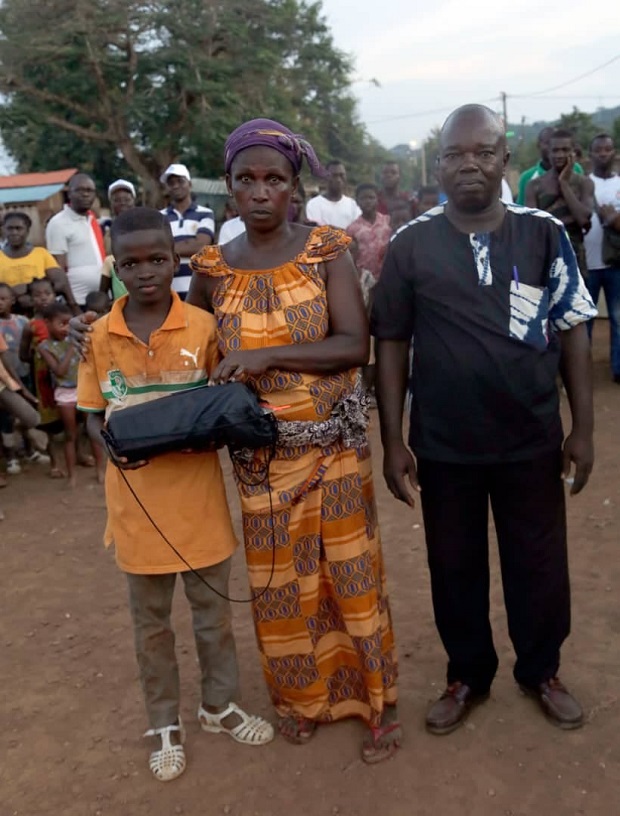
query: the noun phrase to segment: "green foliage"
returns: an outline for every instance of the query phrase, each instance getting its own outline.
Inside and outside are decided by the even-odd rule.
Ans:
[[[227,134],[242,121],[259,116],[276,117],[311,140],[324,161],[334,154],[347,163],[352,179],[365,174],[381,148],[370,140],[358,120],[350,87],[351,59],[335,48],[319,3],[298,0],[166,0],[45,0],[4,0],[0,6],[0,90],[6,97],[0,129],[3,139],[22,171],[77,165],[93,173],[100,185],[119,174],[141,178],[150,201],[158,195],[157,175],[172,160],[185,161],[196,176],[221,176],[223,145]]]
[[[573,133],[575,141],[582,149],[586,154],[592,139],[600,129],[593,121],[591,115],[581,111],[577,107],[573,107],[572,113],[562,114],[558,122],[558,127],[565,128],[569,130]]]
[[[613,121],[613,126],[611,130],[611,134],[613,138],[616,149],[620,149],[620,117],[618,117]]]

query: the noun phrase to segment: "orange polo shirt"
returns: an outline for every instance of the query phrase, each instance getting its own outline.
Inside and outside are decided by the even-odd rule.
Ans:
[[[116,301],[110,313],[93,324],[92,341],[87,360],[80,363],[78,379],[78,408],[83,411],[109,413],[204,383],[219,360],[215,320],[212,315],[181,301],[176,293],[172,293],[172,304],[165,322],[150,336],[148,345],[139,340],[128,328],[123,315],[127,295]],[[173,545],[196,570],[219,563],[234,552],[237,543],[232,527],[218,455],[214,452],[192,454],[171,453],[156,457],[142,469],[123,472],[150,515]],[[157,574],[187,571],[187,567],[156,531],[123,481],[120,471],[109,462],[107,466],[105,487],[108,516],[105,538],[106,547],[114,542],[117,562],[122,571],[141,574]]]

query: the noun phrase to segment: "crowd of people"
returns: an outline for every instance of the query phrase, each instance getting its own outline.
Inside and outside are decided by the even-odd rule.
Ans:
[[[523,175],[516,204],[506,203],[505,174],[510,155],[498,116],[482,105],[467,105],[450,114],[441,131],[436,187],[424,187],[413,197],[401,189],[398,164],[386,162],[379,184],[364,181],[350,198],[345,165],[336,159],[323,166],[309,143],[280,123],[262,118],[243,123],[226,140],[223,168],[234,209],[216,237],[213,211],[194,202],[188,168],[174,163],[160,176],[170,203],[161,211],[137,205],[133,183],[119,179],[109,186],[110,219],[100,223],[91,211],[97,193],[92,179],[80,172],[69,181],[67,206],[47,223],[47,251],[27,244],[29,218],[20,212],[6,214],[0,265],[0,404],[7,421],[2,438],[9,466],[23,457],[50,463],[50,474],[74,478],[80,455],[103,477],[102,431],[111,413],[204,383],[246,382],[274,409],[280,431],[267,482],[237,477],[253,613],[262,667],[283,739],[306,744],[321,724],[356,716],[367,725],[360,756],[370,764],[390,758],[402,743],[397,703],[398,668],[367,440],[369,392],[378,404],[386,484],[397,499],[413,507],[419,491],[424,519],[436,625],[448,657],[446,689],[425,716],[428,732],[448,735],[487,697],[498,665],[489,620],[488,503],[497,531],[516,682],[557,726],[570,730],[583,724],[581,706],[558,678],[561,647],[571,628],[564,485],[573,496],[585,487],[594,462],[590,332],[601,287],[608,301],[613,381],[620,383],[620,257],[620,179],[614,172],[615,147],[607,133],[596,136],[590,147],[591,177],[576,167],[571,133],[557,129],[540,135],[541,162]],[[148,764],[159,781],[175,779],[187,766],[170,611],[176,576],[180,572],[191,609],[203,687],[198,719],[204,731],[227,734],[242,744],[260,746],[274,739],[273,726],[237,705],[238,670],[228,593],[231,556],[236,546],[217,453],[179,451],[132,465],[108,452],[105,483],[108,518],[105,538],[127,578],[136,650],[151,736],[157,743]],[[324,190],[307,201],[299,177],[305,162]],[[566,435],[560,421],[558,384],[561,373],[573,424]],[[53,438],[64,430],[64,467],[54,455]],[[259,474],[264,462],[260,450],[245,465]],[[409,391],[409,437],[403,440],[403,413]],[[80,447],[80,416],[92,448]],[[139,493],[150,517],[134,501]]]

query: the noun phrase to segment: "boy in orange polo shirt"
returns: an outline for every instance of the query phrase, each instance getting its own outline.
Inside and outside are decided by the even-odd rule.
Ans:
[[[104,542],[115,545],[117,563],[127,575],[137,657],[150,727],[145,736],[161,737],[161,748],[150,755],[150,768],[158,780],[168,781],[180,775],[185,768],[184,733],[179,714],[179,680],[170,615],[176,573],[181,573],[192,610],[193,625],[202,676],[202,702],[198,715],[203,730],[227,733],[241,743],[260,746],[273,739],[273,729],[264,719],[248,715],[231,701],[237,693],[238,671],[229,602],[204,585],[196,573],[226,597],[232,552],[236,546],[217,452],[187,453],[172,453],[130,467],[124,462],[107,463],[106,494],[108,520]],[[80,364],[78,383],[78,408],[88,413],[87,425],[92,438],[101,443],[101,431],[110,412],[205,383],[219,360],[214,316],[181,301],[170,287],[178,262],[170,227],[165,217],[152,208],[134,208],[119,215],[112,224],[112,244],[118,272],[129,293],[116,301],[110,313],[94,323],[87,359]],[[125,484],[119,466],[153,519],[196,572],[189,571],[152,525]]]

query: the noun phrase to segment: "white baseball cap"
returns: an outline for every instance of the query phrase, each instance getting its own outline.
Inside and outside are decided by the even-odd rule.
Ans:
[[[115,191],[119,189],[124,189],[129,191],[134,198],[136,198],[136,193],[134,185],[130,181],[123,179],[118,179],[109,185],[108,190],[108,197]]]
[[[177,163],[173,163],[164,171],[160,177],[160,183],[165,184],[169,176],[173,175],[182,177],[190,181],[191,177],[188,168],[183,164]]]

